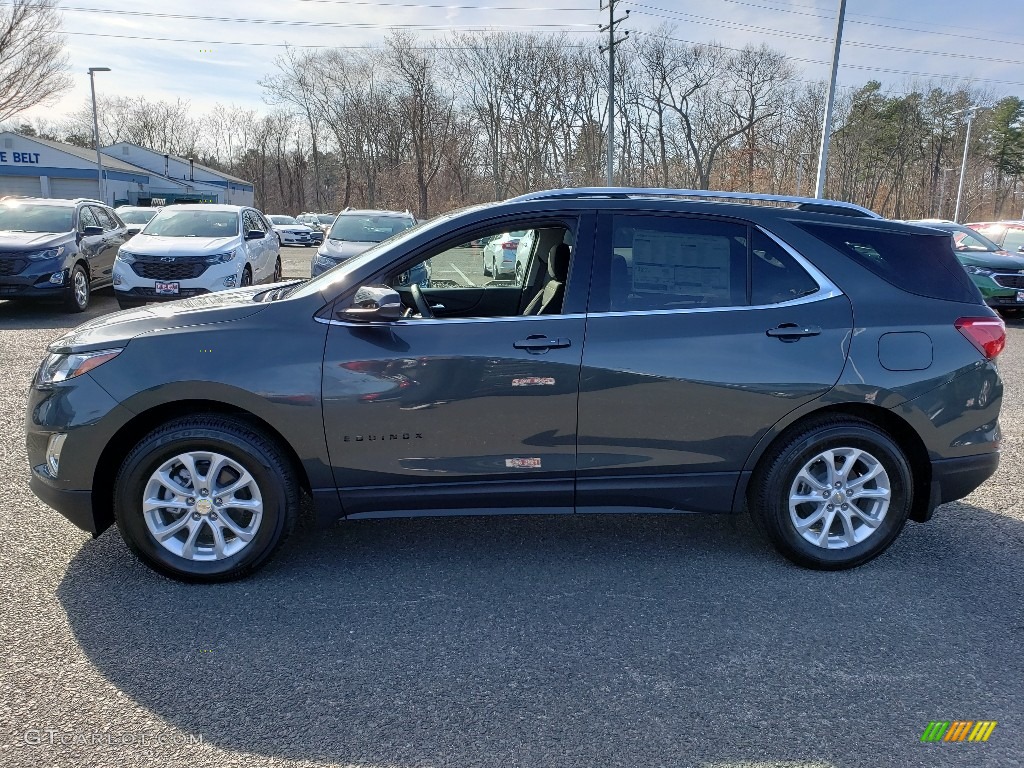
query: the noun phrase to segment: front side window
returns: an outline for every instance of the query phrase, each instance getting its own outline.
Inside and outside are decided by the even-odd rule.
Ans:
[[[104,209],[96,207],[92,207],[90,208],[98,223],[104,230],[108,231],[116,228],[115,224],[111,218]]]
[[[91,207],[86,206],[80,210],[79,219],[79,231],[83,231],[87,227],[95,227],[100,226],[93,212]]]
[[[163,209],[143,230],[143,234],[155,236],[174,237],[197,237],[214,238],[238,236],[239,215],[230,211],[178,210]]]
[[[385,282],[403,293],[413,284],[428,292],[437,292],[448,299],[441,301],[446,310],[435,316],[474,316],[485,317],[552,314],[561,314],[572,255],[572,231],[564,224],[528,229],[497,228],[480,232],[454,245],[445,246],[429,257],[390,274]],[[482,292],[486,295],[479,302],[473,298]]]

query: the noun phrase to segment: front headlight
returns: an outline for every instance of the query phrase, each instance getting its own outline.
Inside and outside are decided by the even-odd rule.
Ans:
[[[319,251],[318,251],[316,255],[316,261],[322,266],[331,267],[338,263],[336,260],[331,258]]]
[[[235,250],[211,255],[204,258],[205,263],[210,264],[225,263],[229,262],[235,258],[237,251]]]
[[[41,364],[36,377],[36,384],[45,385],[61,382],[83,374],[96,368],[117,356],[124,348],[116,348],[96,351],[70,354],[49,354]]]
[[[969,265],[965,266],[965,270],[970,274],[986,276],[991,276],[995,274],[993,270],[981,267]]]
[[[131,264],[135,262],[137,255],[122,248],[118,250],[117,258],[126,264]]]
[[[24,256],[30,260],[36,261],[57,258],[63,255],[65,251],[65,245],[60,245],[55,247],[33,252],[27,253]]]

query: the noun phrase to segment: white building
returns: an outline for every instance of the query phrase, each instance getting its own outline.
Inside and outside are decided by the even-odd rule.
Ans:
[[[162,197],[169,203],[182,197],[201,197],[200,201],[252,206],[254,202],[254,188],[252,183],[231,175],[174,155],[160,153],[132,143],[122,142],[100,149],[105,157],[140,167],[159,176],[163,180],[187,185],[190,192],[182,194],[173,189],[159,190],[154,182],[151,191],[154,198]]]
[[[254,189],[250,182],[171,155],[166,156],[133,144],[123,143],[101,149],[105,189],[104,200],[107,204],[158,205],[180,202],[202,202],[253,205]],[[49,198],[100,198],[95,150],[10,132],[0,132],[0,196],[19,195]]]

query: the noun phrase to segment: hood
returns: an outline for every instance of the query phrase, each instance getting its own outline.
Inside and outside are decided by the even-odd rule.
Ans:
[[[237,236],[217,238],[168,237],[137,234],[124,246],[126,250],[136,255],[151,256],[203,256],[223,252],[238,247],[241,243],[241,238]]]
[[[956,255],[961,264],[965,266],[974,266],[1001,271],[1009,271],[1016,272],[1024,269],[1024,256],[1010,253],[1006,251],[989,252],[975,251],[957,251]]]
[[[250,286],[171,302],[154,304],[101,316],[77,327],[48,345],[51,352],[70,353],[124,345],[137,336],[154,331],[237,320],[264,310],[271,305],[253,301],[256,294],[266,291],[266,286]]]
[[[333,239],[326,239],[318,252],[323,255],[334,260],[346,260],[362,253],[378,243],[372,242],[345,241]]]
[[[21,252],[28,250],[40,250],[51,247],[70,241],[72,238],[70,233],[46,233],[24,232],[7,232],[0,232],[0,253],[16,251]]]

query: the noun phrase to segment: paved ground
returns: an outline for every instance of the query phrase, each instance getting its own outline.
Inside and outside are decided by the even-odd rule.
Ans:
[[[887,554],[853,573],[816,573],[790,566],[759,540],[746,519],[656,516],[368,521],[298,536],[272,565],[247,582],[211,587],[189,587],[159,578],[133,559],[113,530],[94,542],[30,495],[21,435],[25,391],[47,341],[84,318],[0,303],[0,606],[0,766],[376,766],[677,767],[1019,766],[1024,752],[1024,558],[1024,513],[1020,489],[1024,459],[1024,323],[1015,324],[1001,365],[1008,386],[1004,407],[1005,453],[999,474],[964,502],[945,506],[930,525],[911,524]],[[1000,722],[987,744],[921,744],[918,739],[929,720],[990,719]],[[99,295],[90,316],[115,309],[112,297]]]

